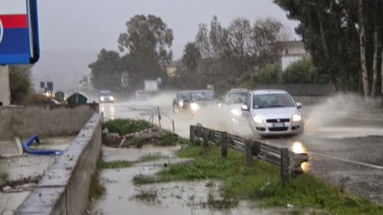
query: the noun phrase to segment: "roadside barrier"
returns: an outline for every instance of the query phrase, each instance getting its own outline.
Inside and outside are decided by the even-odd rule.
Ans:
[[[152,112],[150,116],[148,121],[153,125],[154,123],[155,118],[159,119],[158,120],[158,126],[161,130],[161,124],[162,116],[169,120],[172,125],[172,132],[175,133],[175,123],[174,119],[167,115],[166,113],[162,112],[161,111],[159,106],[157,106]]]
[[[246,155],[246,160],[247,164],[251,164],[254,157],[275,165],[279,165],[280,169],[281,181],[288,182],[292,178],[303,173],[302,165],[304,162],[308,162],[308,157],[307,153],[295,153],[286,148],[274,146],[255,140],[250,140],[236,135],[230,134],[226,132],[218,131],[203,127],[200,125],[195,126],[191,124],[190,129],[190,141],[195,142],[198,138],[203,140],[203,147],[208,147],[210,143],[221,146],[221,156],[226,158],[228,154],[228,147]]]

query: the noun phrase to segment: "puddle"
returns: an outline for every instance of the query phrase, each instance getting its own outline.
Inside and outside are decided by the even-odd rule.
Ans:
[[[216,205],[222,205],[222,199],[220,195],[220,182],[203,181],[161,183],[136,186],[132,183],[135,175],[152,175],[161,170],[165,164],[183,162],[188,161],[176,157],[175,152],[181,147],[162,147],[146,146],[140,149],[134,148],[123,148],[119,149],[106,147],[103,147],[103,160],[108,161],[126,160],[133,162],[141,159],[141,157],[152,154],[160,155],[167,158],[152,162],[138,163],[134,167],[115,169],[106,169],[102,171],[100,179],[106,188],[105,194],[91,204],[90,214],[125,214],[127,213],[141,215],[152,214],[161,215],[176,214],[183,215],[196,214],[200,215],[211,214],[223,215],[240,214],[246,215],[251,214],[267,215],[272,214],[285,214],[287,210],[281,209],[263,209],[259,207],[253,202],[242,201],[227,209],[223,208],[212,207],[212,202]],[[225,202],[226,204],[233,202]]]
[[[179,214],[198,214],[202,215],[207,214],[223,214],[227,215],[232,214],[257,214],[261,215],[276,214],[282,213],[277,210],[263,209],[259,208],[255,203],[247,202],[240,202],[237,207],[229,209],[219,209],[211,208],[207,203],[211,198],[220,199],[219,190],[219,183],[212,187],[207,185],[208,181],[160,183],[151,185],[135,186],[132,181],[134,176],[139,174],[150,175],[160,170],[160,167],[135,167],[120,169],[104,170],[101,174],[101,180],[106,186],[106,191],[105,195],[95,202],[91,210],[91,214],[126,214],[128,210],[130,214],[145,215],[154,214],[158,215]],[[141,197],[146,195],[149,197]]]

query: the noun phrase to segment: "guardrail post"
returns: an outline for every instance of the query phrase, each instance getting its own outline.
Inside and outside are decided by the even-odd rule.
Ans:
[[[196,126],[192,125],[190,127],[190,140],[192,143],[195,142],[195,127]]]
[[[251,140],[247,140],[245,144],[247,145],[245,145],[246,147],[246,161],[247,165],[251,165],[253,162],[253,142]]]
[[[281,180],[284,182],[289,182],[290,178],[289,169],[289,153],[288,148],[281,148],[281,153],[280,151],[281,156],[280,161],[280,168]]]
[[[226,132],[222,132],[221,147],[221,156],[225,158],[227,158],[228,152],[228,145],[227,134]]]

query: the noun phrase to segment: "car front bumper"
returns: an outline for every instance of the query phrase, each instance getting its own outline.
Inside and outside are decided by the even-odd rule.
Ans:
[[[283,135],[290,135],[299,134],[303,132],[304,130],[304,123],[302,122],[296,123],[292,123],[288,122],[290,123],[283,123],[283,126],[279,126],[277,127],[273,124],[275,123],[270,123],[259,125],[255,124],[257,123],[251,123],[253,124],[252,128],[253,132],[262,136],[266,136]]]

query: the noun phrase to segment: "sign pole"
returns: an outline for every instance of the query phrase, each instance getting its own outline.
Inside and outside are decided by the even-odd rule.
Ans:
[[[9,70],[8,66],[0,66],[0,106],[9,106],[10,104],[10,85]]]

